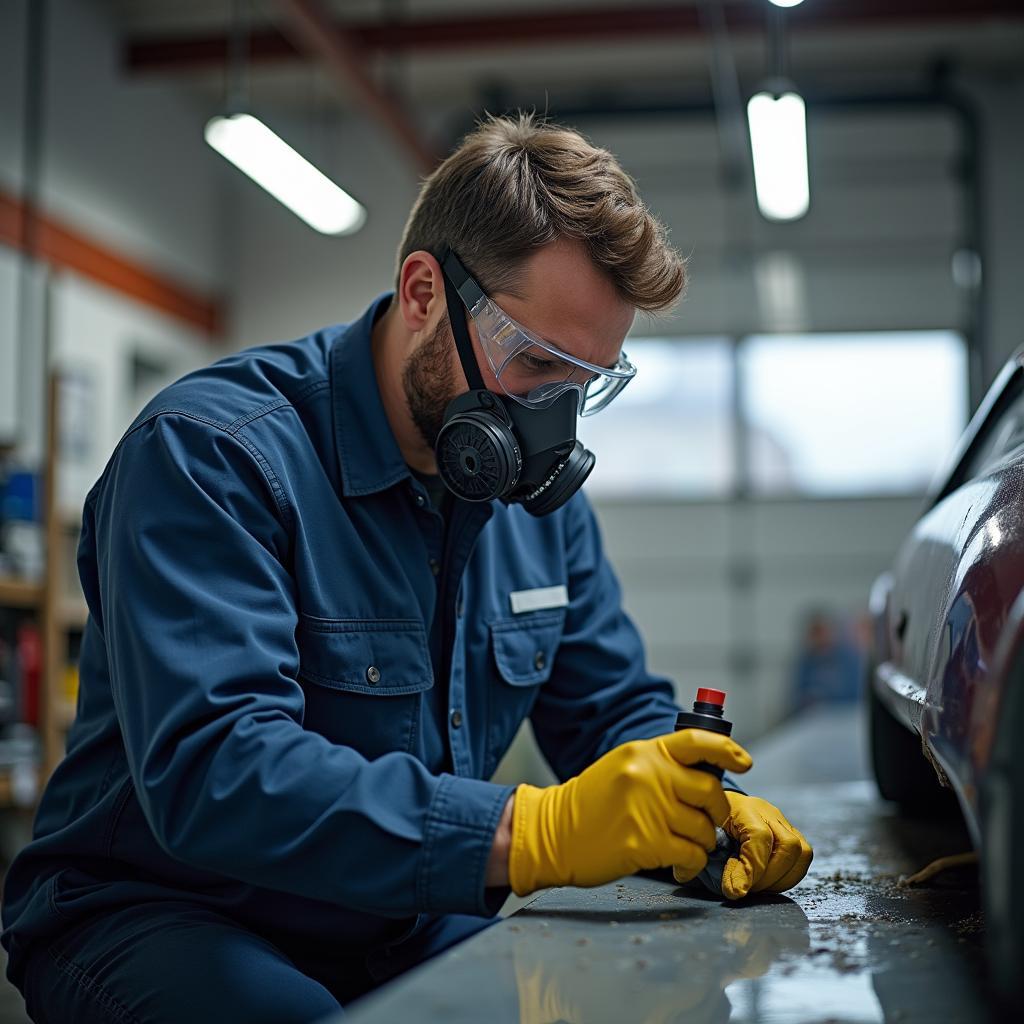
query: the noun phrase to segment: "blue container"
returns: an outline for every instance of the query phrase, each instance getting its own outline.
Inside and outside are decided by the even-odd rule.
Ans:
[[[25,471],[15,471],[10,473],[0,486],[0,521],[18,520],[22,521],[37,522],[41,521],[41,481],[38,474]]]

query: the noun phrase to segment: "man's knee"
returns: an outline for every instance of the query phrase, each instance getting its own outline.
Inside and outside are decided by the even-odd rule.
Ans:
[[[27,960],[24,991],[27,1013],[36,1024],[64,1024],[71,1020],[85,1024],[181,1024],[227,1024],[235,1020],[249,1024],[310,1024],[340,1010],[338,1001],[324,985],[301,972],[287,957],[266,940],[204,910],[189,908],[179,913],[159,912],[149,916],[137,906],[91,923],[50,947],[38,947]]]

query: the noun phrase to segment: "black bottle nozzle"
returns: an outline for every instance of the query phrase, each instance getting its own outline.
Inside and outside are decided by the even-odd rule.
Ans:
[[[732,735],[732,722],[724,718],[724,708],[726,692],[715,689],[702,687],[697,690],[696,699],[690,712],[682,711],[678,713],[675,726],[676,731],[689,728],[704,729],[726,735]],[[710,773],[721,779],[723,775],[723,769],[705,762],[692,766]]]
[[[708,688],[699,688],[691,711],[682,711],[677,714],[676,730],[692,728],[707,730],[730,736],[732,731],[732,722],[724,718],[725,691]],[[716,830],[716,848],[709,853],[707,865],[699,876],[704,886],[717,895],[722,896],[722,880],[725,866],[730,858],[738,856],[740,844],[719,826]],[[724,774],[723,769],[707,762],[700,762],[691,766],[713,775],[721,780]]]

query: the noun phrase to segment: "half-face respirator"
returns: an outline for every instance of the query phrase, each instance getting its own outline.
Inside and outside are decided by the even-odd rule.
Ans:
[[[595,456],[576,439],[576,417],[589,415],[605,407],[635,374],[635,369],[621,353],[614,367],[600,367],[574,357],[535,335],[511,318],[487,296],[450,248],[441,257],[449,318],[459,357],[470,390],[450,401],[434,447],[439,473],[446,486],[461,499],[479,502],[499,499],[507,503],[521,503],[530,514],[543,516],[562,506],[581,487],[595,465]],[[481,348],[502,391],[489,391],[484,384],[468,329],[467,312],[475,324]]]

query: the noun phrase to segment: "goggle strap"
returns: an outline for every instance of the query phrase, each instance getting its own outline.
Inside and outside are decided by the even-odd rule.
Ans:
[[[484,293],[476,281],[465,268],[450,246],[445,251],[441,261],[442,268],[448,279],[452,281],[456,289],[466,306],[467,310],[473,310],[479,301],[485,297]]]
[[[484,390],[485,386],[478,365],[467,326],[467,311],[463,306],[457,287],[448,275],[447,258],[442,265],[449,318],[461,364],[471,390]]]

